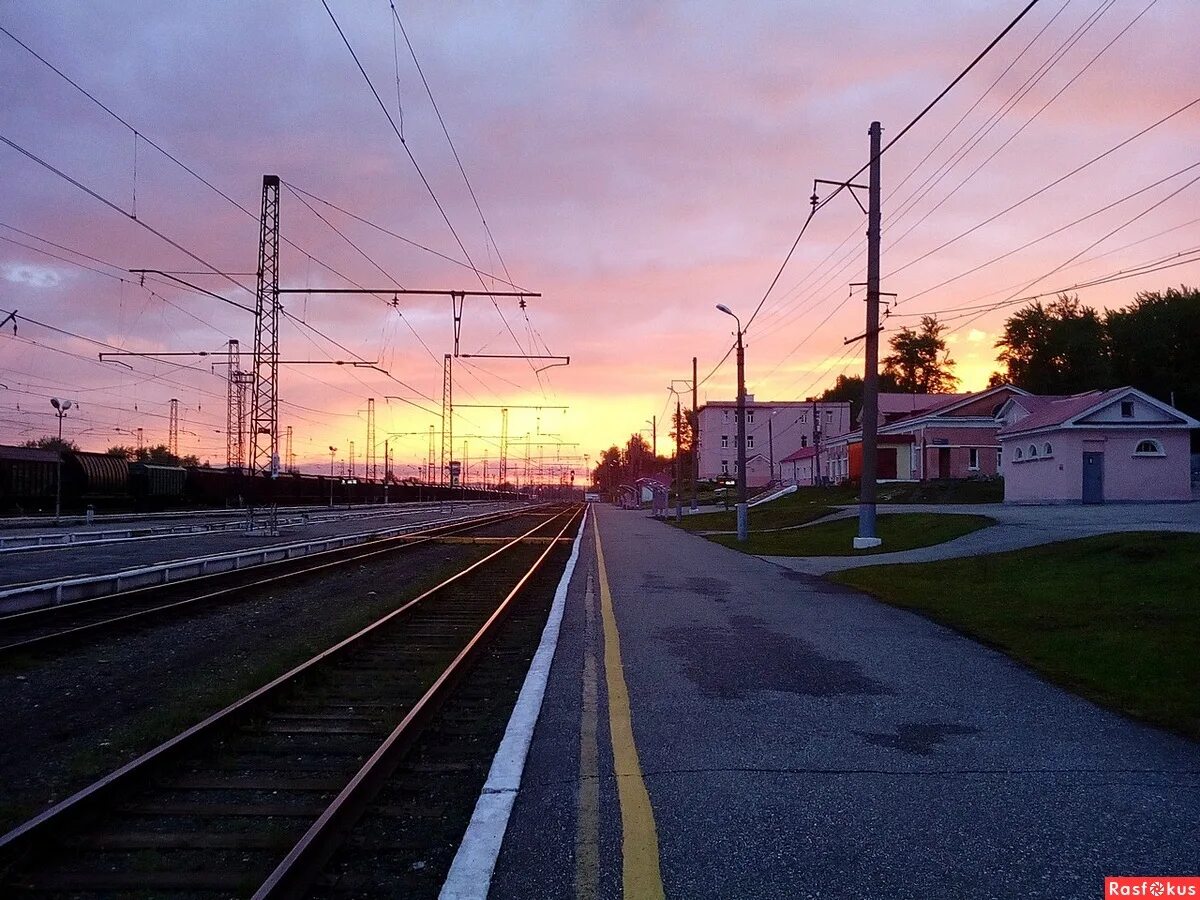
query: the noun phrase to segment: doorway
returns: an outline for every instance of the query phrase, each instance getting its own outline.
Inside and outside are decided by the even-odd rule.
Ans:
[[[1100,452],[1083,452],[1082,503],[1087,504],[1103,504],[1104,500],[1103,491],[1103,466],[1104,454]]]

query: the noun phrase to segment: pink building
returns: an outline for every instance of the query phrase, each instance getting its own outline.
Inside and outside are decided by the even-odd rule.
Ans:
[[[1009,399],[1026,394],[1018,388],[1006,385],[976,393],[928,395],[880,394],[879,401],[877,476],[879,481],[915,481],[993,477],[999,473],[1000,453],[996,415]],[[821,466],[825,476],[834,483],[861,477],[862,434],[860,429],[830,442]]]
[[[747,465],[747,483],[749,487],[761,487],[779,479],[780,462],[802,448],[813,447],[819,453],[825,441],[848,432],[850,426],[850,404],[844,401],[826,402],[813,401],[767,402],[754,401],[753,395],[747,395],[746,407]],[[737,401],[710,401],[699,408],[697,415],[699,428],[699,478],[704,479],[736,478],[737,450]]]
[[[1006,503],[1077,503],[1187,501],[1192,499],[1190,480],[1190,429],[1200,427],[1200,422],[1131,387],[1066,396],[1013,396],[999,412],[1000,430]]]

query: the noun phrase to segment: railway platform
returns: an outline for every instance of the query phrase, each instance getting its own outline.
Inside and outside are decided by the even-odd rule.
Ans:
[[[636,513],[594,504],[565,600],[561,628],[523,771],[506,822],[484,815],[486,791],[454,863],[442,897],[928,898],[1099,897],[1107,875],[1195,875],[1200,852],[1200,745],[1108,712],[1045,681],[1005,656],[921,617],[850,590],[711,543]],[[489,829],[498,851],[487,854]]]

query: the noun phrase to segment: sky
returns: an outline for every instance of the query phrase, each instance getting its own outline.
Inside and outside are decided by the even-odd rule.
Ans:
[[[726,303],[746,326],[747,389],[760,401],[805,398],[862,369],[863,301],[866,218],[847,192],[820,207],[772,286],[809,212],[815,179],[848,180],[868,162],[868,125],[880,120],[885,143],[898,134],[1026,6],[1024,2],[397,3],[369,0],[314,2],[13,2],[0,6],[0,318],[16,309],[21,318],[0,328],[0,444],[55,433],[51,396],[74,399],[63,432],[86,449],[166,440],[170,398],[179,399],[180,451],[225,464],[226,377],[211,357],[97,359],[98,351],[217,353],[235,338],[248,358],[255,337],[252,314],[156,275],[143,282],[128,269],[165,270],[237,304],[253,304],[263,174],[281,176],[281,286],[536,291],[523,310],[512,297],[465,299],[460,353],[570,356],[570,365],[535,371],[550,360],[456,358],[453,366],[455,452],[477,479],[486,457],[494,479],[503,407],[509,407],[509,465],[585,470],[604,448],[668,418],[698,358],[700,401],[734,398],[733,320],[714,309]],[[882,290],[893,294],[882,338],[939,313],[963,390],[980,390],[997,367],[995,341],[1023,297],[1075,289],[1090,306],[1117,308],[1143,291],[1199,281],[1200,109],[1199,5],[1187,0],[1041,0],[985,58],[882,156]],[[441,415],[444,355],[454,349],[451,300],[447,296],[286,294],[280,340],[283,360],[361,360],[379,366],[282,365],[279,441],[290,424],[299,468],[327,472],[331,455],[364,466],[367,398],[375,398],[377,444],[387,440],[400,476],[417,474]],[[377,99],[339,33],[339,25],[373,84]],[[666,423],[658,427],[658,451],[671,452]]]

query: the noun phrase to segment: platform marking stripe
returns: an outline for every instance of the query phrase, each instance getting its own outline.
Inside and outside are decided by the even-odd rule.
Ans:
[[[597,673],[595,643],[595,597],[593,572],[588,572],[585,596],[585,651],[583,671],[578,806],[576,849],[576,867],[575,892],[577,900],[592,900],[597,896],[599,875],[599,778],[597,733],[598,707]]]
[[[520,783],[536,723],[540,712],[557,643],[569,584],[578,560],[581,541],[589,516],[586,511],[558,586],[541,639],[523,684],[480,796],[439,895],[442,900],[486,900],[508,822]]]
[[[653,812],[640,766],[632,726],[628,689],[625,680],[618,633],[597,520],[594,530],[604,636],[604,662],[609,712],[609,721],[622,824],[622,855],[623,897],[652,900],[664,897],[659,858],[658,840]]]

